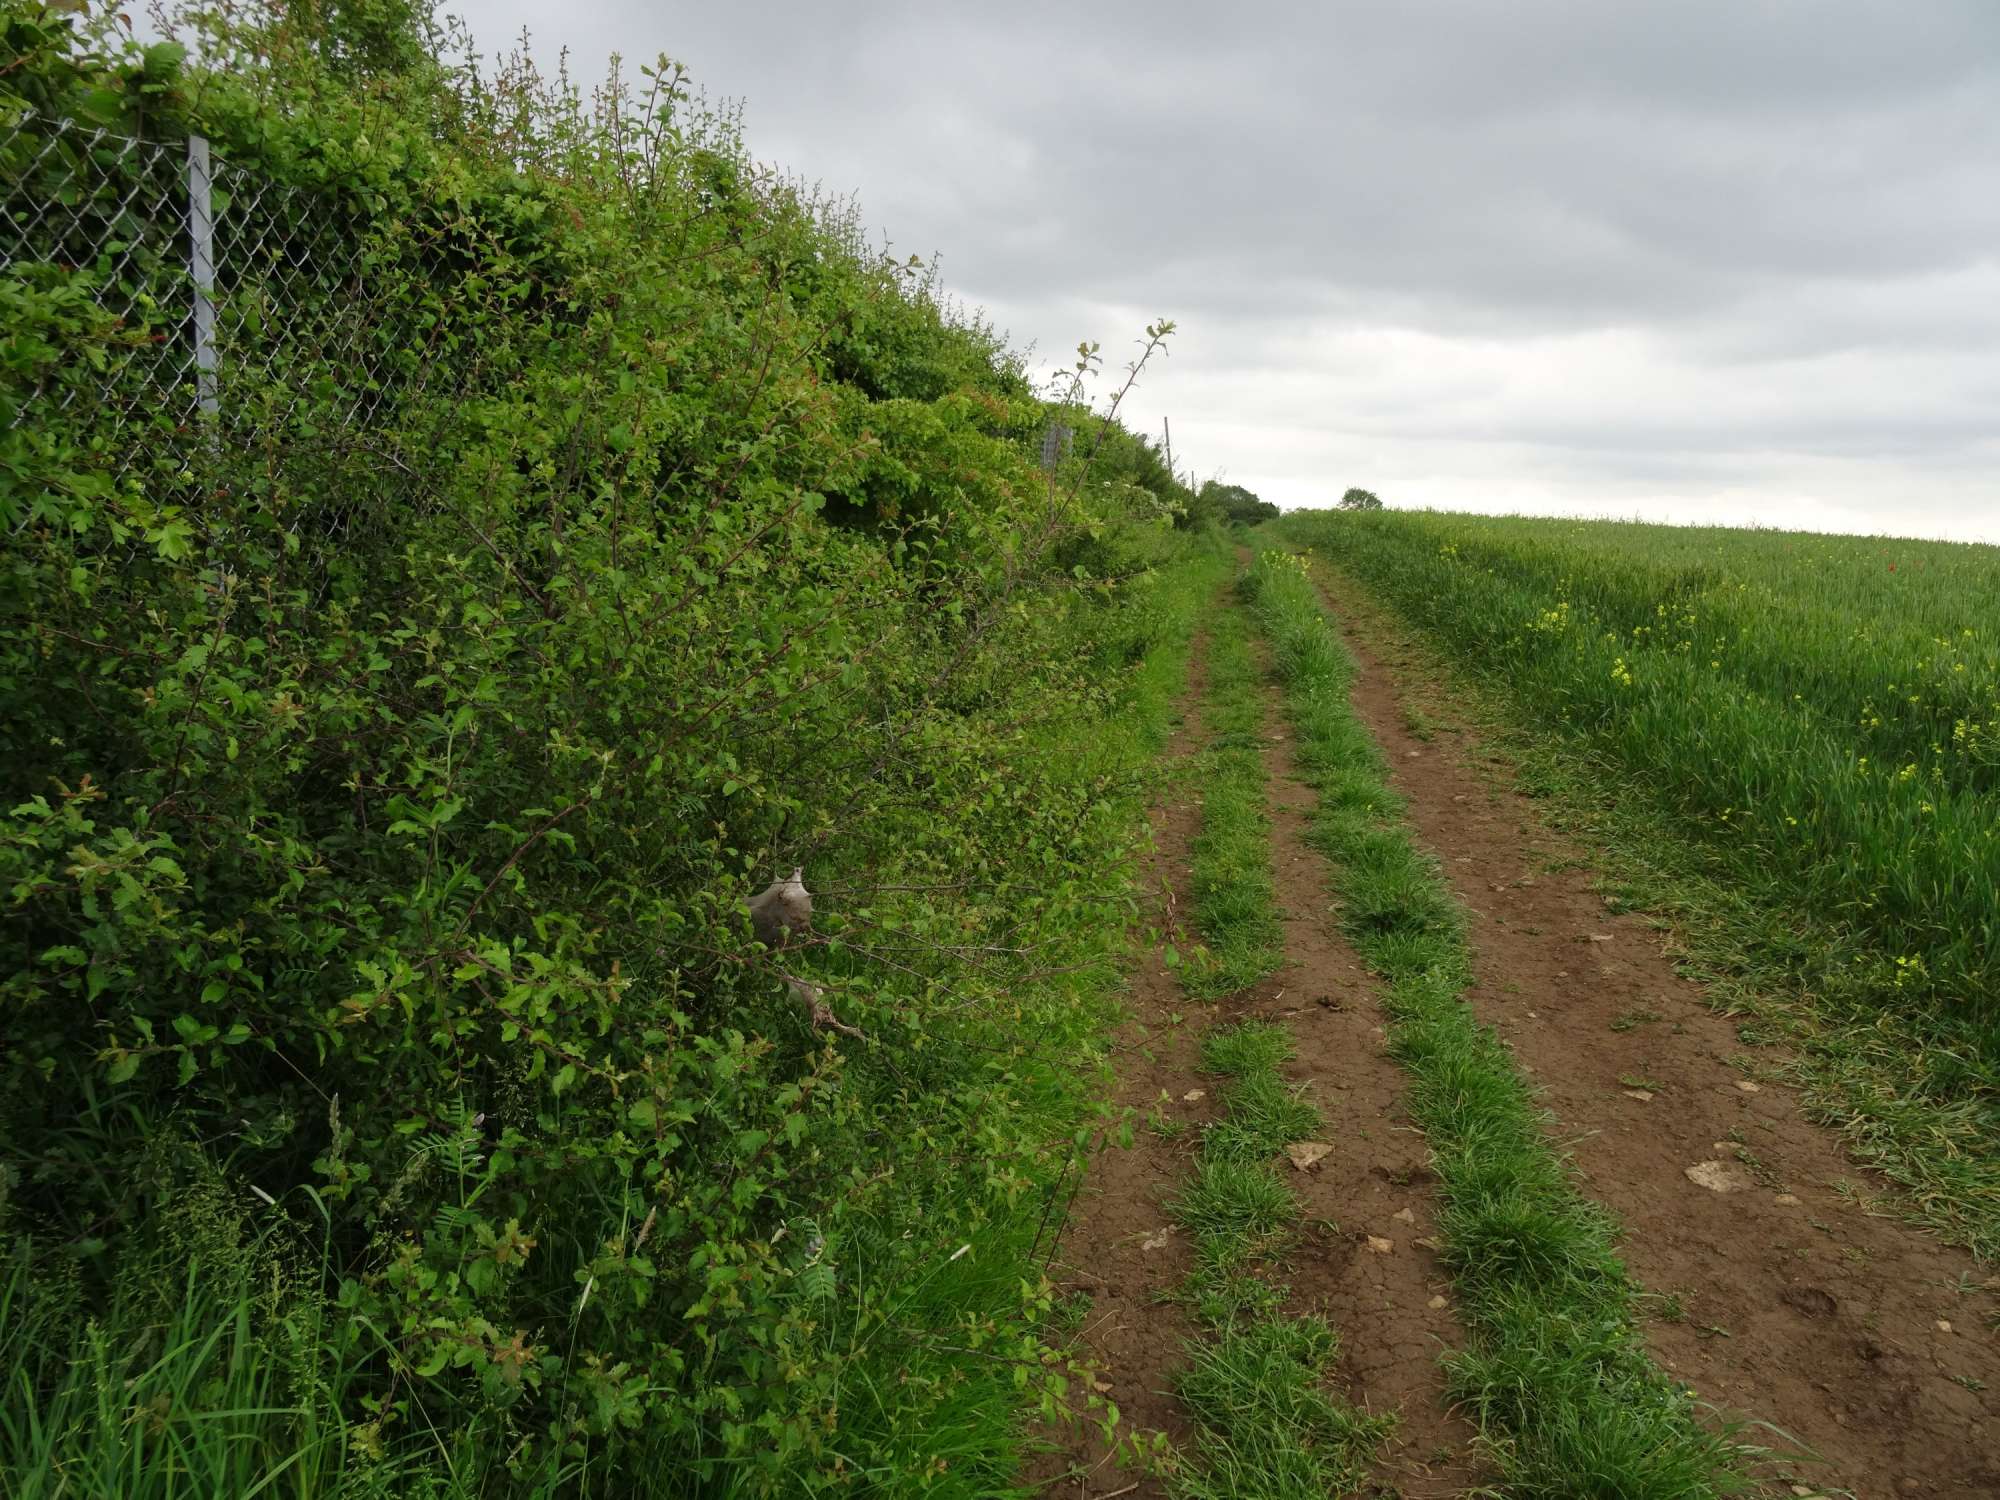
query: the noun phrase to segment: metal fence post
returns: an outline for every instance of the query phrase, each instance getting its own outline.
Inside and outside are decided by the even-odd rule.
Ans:
[[[203,412],[213,414],[218,410],[217,387],[217,358],[214,333],[215,325],[212,191],[209,144],[205,137],[191,134],[188,141],[187,179],[189,202],[190,272],[194,290],[194,339],[198,405]]]

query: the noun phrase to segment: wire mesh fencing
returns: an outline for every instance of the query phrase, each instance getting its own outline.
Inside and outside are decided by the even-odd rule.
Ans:
[[[142,140],[76,122],[26,115],[0,126],[0,275],[88,300],[79,347],[92,366],[88,379],[45,380],[16,398],[12,424],[64,420],[99,454],[102,469],[116,477],[143,470],[156,480],[186,470],[202,451],[298,439],[290,425],[308,399],[319,427],[366,425],[391,391],[423,375],[424,361],[396,331],[371,289],[370,266],[378,227],[345,202],[215,158],[199,135],[172,144]]]
[[[435,264],[413,265],[409,227],[347,199],[221,159],[200,136],[167,142],[138,139],[77,122],[26,115],[0,124],[0,291],[56,298],[59,356],[0,371],[0,426],[63,449],[65,467],[97,476],[153,514],[163,507],[226,568],[238,542],[259,547],[259,574],[298,597],[322,602],[342,568],[363,568],[417,516],[438,514],[429,440],[450,400],[428,406],[418,398],[459,391],[478,355],[440,359],[454,279]],[[139,539],[96,543],[119,567],[143,562]]]
[[[120,435],[166,412],[192,413],[196,365],[192,279],[190,274],[186,153],[63,120],[44,121],[28,115],[0,134],[0,270],[32,287],[82,289],[105,316],[83,346],[95,379],[58,382],[44,378],[11,413],[14,424],[46,421],[84,401],[95,407],[77,422],[99,438],[115,472],[130,466],[132,454]]]

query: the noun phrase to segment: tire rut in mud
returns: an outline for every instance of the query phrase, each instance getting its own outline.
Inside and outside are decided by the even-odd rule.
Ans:
[[[1187,1420],[1169,1386],[1193,1326],[1181,1307],[1158,1300],[1158,1294],[1179,1284],[1192,1268],[1190,1250],[1163,1208],[1168,1190],[1187,1170],[1187,1145],[1136,1129],[1131,1147],[1102,1149],[1091,1159],[1047,1270],[1062,1294],[1089,1302],[1074,1343],[1100,1372],[1101,1394],[1117,1406],[1124,1429],[1162,1433],[1178,1444],[1187,1436]],[[1204,1102],[1178,1103],[1198,1076],[1197,1040],[1192,1028],[1173,1019],[1192,1010],[1157,945],[1146,952],[1128,982],[1129,1019],[1114,1036],[1115,1108],[1143,1115],[1165,1094],[1177,1102],[1176,1114],[1198,1128],[1212,1113]],[[1190,848],[1199,823],[1199,807],[1186,792],[1182,773],[1207,739],[1195,710],[1206,694],[1206,631],[1192,642],[1187,688],[1164,757],[1174,769],[1169,794],[1150,811],[1152,847],[1142,872],[1145,888],[1161,895],[1151,918],[1170,942],[1183,924]],[[1096,1422],[1088,1422],[1031,1465],[1028,1477],[1052,1496],[1099,1496],[1118,1491],[1139,1500],[1166,1493],[1147,1477],[1135,1489],[1114,1465],[1117,1454]]]

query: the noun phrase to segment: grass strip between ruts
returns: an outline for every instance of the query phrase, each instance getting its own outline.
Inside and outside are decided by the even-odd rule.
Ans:
[[[1203,1331],[1189,1346],[1190,1365],[1177,1376],[1176,1387],[1194,1424],[1194,1439],[1171,1478],[1175,1500],[1318,1500],[1356,1491],[1394,1419],[1367,1416],[1336,1400],[1326,1387],[1340,1350],[1337,1332],[1320,1312],[1287,1312],[1288,1287],[1267,1278],[1269,1269],[1296,1239],[1300,1204],[1273,1164],[1286,1145],[1319,1132],[1322,1117],[1301,1091],[1287,1088],[1278,1069],[1292,1054],[1292,1037],[1281,1024],[1249,1020],[1211,1030],[1202,1041],[1203,1067],[1230,1077],[1222,1092],[1227,1115],[1206,1127],[1193,1175],[1169,1209],[1196,1241],[1196,1266],[1185,1295]]]
[[[1608,1213],[1582,1196],[1543,1129],[1545,1117],[1502,1043],[1461,998],[1472,974],[1461,919],[1434,864],[1412,844],[1377,748],[1347,702],[1354,667],[1331,629],[1301,559],[1264,550],[1250,572],[1250,595],[1276,653],[1302,771],[1319,796],[1310,839],[1332,860],[1346,935],[1384,982],[1391,1051],[1412,1076],[1410,1116],[1426,1134],[1439,1178],[1441,1251],[1453,1275],[1471,1345],[1447,1360],[1451,1394],[1476,1422],[1502,1473],[1506,1492],[1523,1500],[1614,1496],[1621,1500],[1696,1500],[1750,1490],[1746,1468],[1759,1455],[1730,1423],[1715,1431],[1697,1419],[1697,1393],[1668,1379],[1644,1351],[1633,1317],[1636,1289],[1615,1252],[1616,1225]]]
[[[1192,1173],[1168,1209],[1194,1240],[1196,1267],[1181,1292],[1200,1329],[1174,1382],[1193,1424],[1192,1442],[1174,1457],[1169,1483],[1176,1500],[1314,1500],[1357,1489],[1389,1422],[1359,1414],[1335,1399],[1326,1386],[1340,1349],[1337,1332],[1319,1312],[1288,1313],[1288,1288],[1268,1275],[1275,1261],[1296,1242],[1301,1207],[1274,1164],[1285,1146],[1321,1130],[1321,1114],[1278,1070],[1293,1053],[1292,1038],[1280,1024],[1247,1021],[1211,1029],[1201,1044],[1203,1068],[1230,1079],[1220,1090],[1225,1116],[1205,1128]],[[1181,984],[1192,997],[1217,998],[1246,988],[1283,963],[1283,943],[1271,865],[1271,825],[1261,753],[1263,706],[1247,611],[1233,589],[1211,613],[1203,716],[1211,738],[1194,766],[1203,819],[1192,849],[1193,909],[1204,948],[1181,968]]]
[[[1208,676],[1203,713],[1211,737],[1193,767],[1203,816],[1192,850],[1192,893],[1195,925],[1205,948],[1183,969],[1182,982],[1192,995],[1211,999],[1242,990],[1276,969],[1282,960],[1282,941],[1270,863],[1270,827],[1261,754],[1261,714],[1258,673],[1250,648],[1250,625],[1243,610],[1226,604],[1212,613],[1207,662]]]

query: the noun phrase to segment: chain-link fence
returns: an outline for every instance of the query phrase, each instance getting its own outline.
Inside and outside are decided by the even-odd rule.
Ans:
[[[226,434],[235,442],[281,434],[302,398],[313,396],[316,422],[366,423],[392,387],[421,367],[388,331],[370,295],[369,270],[375,227],[345,203],[215,158],[199,135],[173,144],[136,139],[82,124],[27,115],[0,127],[0,273],[36,286],[73,288],[102,314],[81,344],[94,367],[94,380],[45,381],[15,407],[13,423],[66,419],[87,433],[109,472],[183,467],[189,452]]]

